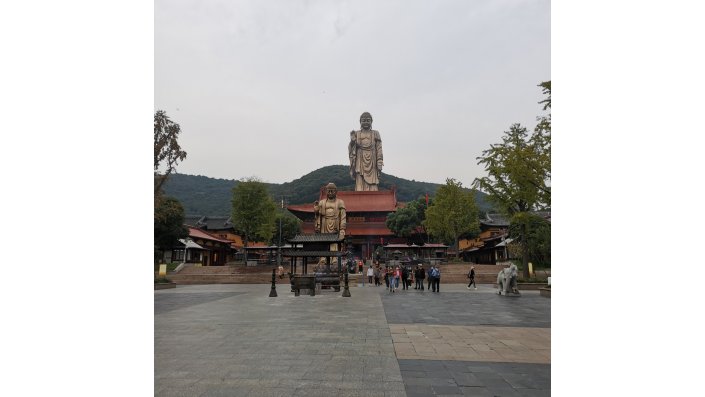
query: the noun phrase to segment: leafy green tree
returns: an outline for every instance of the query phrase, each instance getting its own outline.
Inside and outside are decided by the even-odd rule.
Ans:
[[[172,248],[179,239],[184,238],[188,236],[188,231],[184,224],[184,210],[182,205],[177,199],[170,197],[160,197],[157,201],[157,205],[154,212],[154,231],[155,259],[161,262],[165,250]]]
[[[547,110],[551,108],[551,80],[540,83],[538,86],[542,88],[542,93],[547,96],[547,98],[539,102],[540,104],[544,104],[543,110]]]
[[[248,247],[248,241],[255,239],[266,241],[270,241],[275,231],[275,222],[277,209],[276,205],[269,195],[265,184],[255,178],[249,178],[240,182],[233,188],[232,203],[232,221],[236,229],[243,233],[244,243]]]
[[[550,222],[538,215],[530,213],[519,213],[514,216],[510,224],[509,231],[510,237],[517,239],[521,242],[522,237],[526,242],[526,251],[528,259],[539,266],[546,267],[550,267],[551,257],[551,226]],[[522,254],[523,244],[519,244],[519,254]],[[524,229],[526,232],[525,236],[522,236]]]
[[[536,183],[536,188],[538,189],[541,201],[550,207],[551,197],[550,187],[551,153],[551,116],[550,112],[551,106],[551,81],[547,81],[539,84],[547,98],[538,103],[544,104],[543,110],[549,110],[549,114],[537,117],[538,123],[531,138],[531,142],[537,149],[538,154],[535,165],[533,163],[533,171],[539,174],[543,173],[545,184]]]
[[[426,217],[424,224],[428,232],[435,237],[439,238],[447,243],[451,243],[456,249],[456,256],[460,255],[457,249],[460,237],[464,235],[479,233],[479,226],[478,211],[474,197],[474,193],[463,190],[462,183],[451,178],[447,178],[446,185],[440,187],[436,194],[433,204],[429,206],[425,213]]]
[[[395,212],[388,214],[386,226],[399,237],[409,238],[416,232],[419,227],[423,227],[423,222],[425,219],[425,211],[426,209],[425,198],[420,198],[410,202],[403,208],[400,208]]]
[[[551,148],[551,120],[549,115],[538,118],[538,124],[531,135],[519,124],[513,124],[502,138],[503,143],[491,145],[478,159],[478,164],[483,164],[488,175],[474,180],[474,187],[488,194],[488,200],[510,217],[510,221],[516,225],[515,234],[521,245],[524,277],[528,277],[529,248],[528,237],[531,232],[530,228],[534,223],[528,221],[526,213],[550,208]],[[542,102],[545,109],[550,109],[550,81],[540,84],[548,98]]]
[[[279,225],[279,221],[281,220],[281,243],[286,245],[286,241],[294,237],[300,233],[302,222],[288,211],[283,210],[278,212],[275,219],[275,224],[278,229]],[[277,232],[273,236],[271,240],[271,245],[277,245],[279,242],[279,232],[277,228]]]
[[[154,115],[154,186],[155,206],[163,184],[174,170],[179,161],[183,161],[186,157],[187,153],[181,149],[178,143],[178,136],[180,132],[180,126],[170,120],[164,111],[158,110]],[[161,167],[165,167],[163,173],[159,173]]]

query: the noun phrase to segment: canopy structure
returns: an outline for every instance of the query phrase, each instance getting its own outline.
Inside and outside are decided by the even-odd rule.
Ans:
[[[497,244],[496,247],[503,247],[512,242],[513,240],[512,238],[508,238],[502,241],[502,242]]]
[[[183,245],[184,244],[186,249],[197,249],[204,250],[205,248],[189,239],[179,239],[179,243],[180,241]]]

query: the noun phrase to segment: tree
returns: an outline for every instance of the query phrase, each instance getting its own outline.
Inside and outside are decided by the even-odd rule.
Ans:
[[[420,198],[410,202],[403,208],[400,208],[395,212],[388,214],[387,218],[386,225],[395,235],[406,238],[410,237],[422,226],[425,219],[425,213],[426,207],[424,198]]]
[[[538,123],[531,138],[531,143],[537,147],[540,154],[536,161],[536,169],[544,173],[544,180],[549,185],[542,185],[538,184],[537,187],[541,196],[541,201],[550,207],[551,198],[550,189],[551,149],[551,116],[550,112],[551,104],[551,81],[547,81],[539,84],[542,89],[544,95],[548,97],[539,103],[544,105],[543,110],[550,110],[547,115],[537,117]]]
[[[301,221],[297,217],[293,216],[289,211],[284,210],[277,213],[275,219],[275,224],[278,228],[280,219],[281,219],[281,233],[282,231],[281,240],[282,244],[285,244],[286,241],[294,237],[300,233],[301,227]],[[278,230],[273,236],[271,240],[272,245],[277,245],[279,242]]]
[[[427,231],[432,235],[439,238],[445,242],[453,244],[456,248],[456,257],[459,257],[458,246],[460,237],[464,235],[479,233],[479,227],[478,210],[474,198],[474,192],[470,192],[462,190],[462,183],[451,178],[447,178],[446,185],[440,187],[437,192],[433,204],[429,206],[425,213],[426,219],[424,223]]]
[[[160,197],[157,201],[154,214],[154,232],[155,258],[162,261],[164,251],[173,247],[178,240],[188,236],[188,231],[184,224],[184,209],[180,202],[176,199],[171,197]]]
[[[526,253],[528,258],[537,265],[545,267],[550,267],[551,257],[551,223],[537,214],[529,213],[521,213],[515,215],[510,223],[509,232],[510,237],[522,243],[522,237],[526,242]],[[523,255],[523,244],[519,244],[520,249],[518,253]],[[526,234],[522,236],[523,230],[526,230]]]
[[[180,132],[180,126],[170,120],[164,111],[158,110],[154,115],[154,192],[155,206],[163,184],[174,170],[179,161],[183,161],[186,157],[187,153],[181,149],[178,143],[178,136]],[[163,173],[159,173],[161,167],[165,167]]]
[[[513,124],[502,138],[503,143],[492,145],[478,157],[478,164],[483,164],[488,175],[474,180],[474,187],[488,194],[488,200],[493,203],[504,213],[510,217],[510,221],[516,225],[515,234],[522,247],[523,276],[528,277],[529,244],[530,227],[535,224],[527,220],[526,213],[550,208],[551,148],[551,120],[550,115],[538,117],[538,123],[532,134],[528,134],[527,129],[519,124]],[[540,103],[544,103],[544,109],[550,109],[550,81],[539,84],[548,98]]]
[[[256,239],[264,241],[270,241],[276,229],[275,222],[277,209],[276,205],[269,195],[265,184],[255,178],[249,178],[239,183],[233,188],[232,205],[232,221],[236,229],[243,234],[245,247],[247,247],[249,240]]]
[[[547,110],[551,108],[551,82],[550,80],[541,83],[537,86],[542,87],[542,93],[547,96],[547,98],[539,102],[539,104],[544,104],[543,110]]]

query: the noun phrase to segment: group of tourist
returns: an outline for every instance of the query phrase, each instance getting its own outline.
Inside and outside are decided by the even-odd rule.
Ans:
[[[367,272],[368,282],[377,286],[381,286],[381,280],[383,280],[387,289],[394,294],[401,284],[402,290],[411,290],[411,285],[415,283],[414,289],[422,291],[426,289],[436,292],[440,292],[440,282],[441,274],[440,270],[436,265],[432,265],[426,271],[422,264],[418,264],[414,270],[410,265],[401,266],[401,265],[381,267],[377,261],[374,266],[369,266]],[[428,280],[428,285],[424,289],[424,280]]]

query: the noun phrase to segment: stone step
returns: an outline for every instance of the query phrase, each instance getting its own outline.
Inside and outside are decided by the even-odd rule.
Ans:
[[[166,276],[176,284],[256,284],[271,283],[272,267],[268,265],[262,266],[229,265],[227,266],[188,266],[177,273],[170,273]],[[498,272],[506,266],[502,265],[491,265],[451,264],[440,265],[442,283],[468,283],[467,274],[471,266],[475,267],[476,276],[475,281],[482,284],[495,283]],[[362,278],[367,278],[366,273],[360,274],[349,274],[349,285],[354,285],[362,283]],[[288,276],[281,279],[277,278],[277,284],[289,284]],[[550,271],[542,271],[544,276],[550,275]],[[284,269],[288,272],[289,266],[285,263]]]

